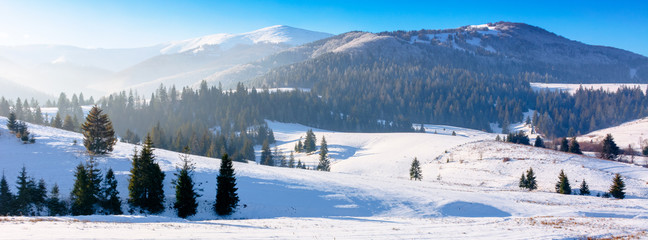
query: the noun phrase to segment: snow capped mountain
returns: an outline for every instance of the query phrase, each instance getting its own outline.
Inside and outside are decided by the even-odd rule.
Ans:
[[[186,40],[176,41],[166,44],[167,46],[160,50],[161,53],[166,54],[189,52],[197,53],[215,48],[222,51],[230,49],[237,45],[250,45],[263,43],[278,44],[284,44],[292,46],[296,46],[332,36],[332,34],[325,33],[306,30],[283,25],[276,25],[245,33],[237,34],[230,34],[224,33],[205,36]]]

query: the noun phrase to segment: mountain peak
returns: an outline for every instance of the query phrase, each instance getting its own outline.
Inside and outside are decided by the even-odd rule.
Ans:
[[[333,36],[332,34],[307,30],[283,25],[275,25],[244,33],[236,34],[222,33],[168,43],[160,52],[166,54],[189,52],[197,53],[203,51],[207,48],[217,48],[221,50],[225,50],[240,45],[250,45],[267,43],[272,44],[284,44],[292,46],[296,46]]]

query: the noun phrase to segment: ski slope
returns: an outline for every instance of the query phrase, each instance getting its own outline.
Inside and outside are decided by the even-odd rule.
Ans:
[[[123,215],[44,218],[0,218],[0,226],[9,238],[51,239],[54,233],[66,233],[65,238],[90,238],[109,233],[115,239],[136,238],[293,238],[432,238],[447,237],[484,238],[549,238],[621,236],[642,234],[648,214],[648,168],[535,148],[492,141],[494,134],[449,126],[425,125],[426,133],[347,133],[313,129],[319,141],[325,136],[329,146],[333,172],[325,172],[264,166],[252,163],[234,163],[241,206],[235,214],[226,218],[215,216],[211,210],[215,195],[215,182],[220,163],[218,159],[195,156],[190,157],[196,164],[195,180],[200,184],[199,213],[188,220],[176,218],[171,206],[174,198],[171,182],[175,168],[180,162],[179,153],[158,149],[154,152],[162,168],[166,172],[165,189],[167,210],[158,216]],[[63,197],[67,197],[72,187],[74,167],[86,159],[80,134],[41,126],[29,125],[30,131],[36,135],[36,144],[22,144],[6,130],[6,118],[0,117],[0,166],[10,183],[14,182],[20,169],[24,164],[29,175],[37,179],[42,178],[51,186],[58,182]],[[560,169],[564,169],[571,181],[572,188],[576,189],[584,177],[594,194],[607,191],[614,173],[622,173],[626,180],[627,198],[623,200],[607,199],[593,196],[561,195],[554,193],[553,187]],[[100,169],[112,168],[116,173],[121,196],[125,202],[130,158],[136,145],[118,143],[111,155],[99,159]],[[308,127],[296,124],[269,122],[277,140],[277,148],[287,156],[300,136],[304,136]],[[520,190],[517,186],[519,175],[532,166],[538,178],[539,190],[531,192]],[[421,161],[424,181],[409,181],[409,165],[415,156]],[[313,167],[319,155],[315,153],[310,155],[299,153],[295,157]],[[48,231],[28,231],[28,229],[44,229]]]

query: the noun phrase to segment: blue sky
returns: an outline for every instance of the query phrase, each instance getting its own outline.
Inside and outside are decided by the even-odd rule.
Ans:
[[[86,47],[103,47],[107,48],[147,46],[166,41],[183,39],[218,33],[236,33],[245,32],[273,25],[284,25],[337,34],[353,30],[376,32],[382,31],[454,28],[467,25],[501,21],[523,22],[541,27],[571,39],[590,44],[611,46],[628,50],[648,56],[648,1],[419,1],[340,1],[336,0],[322,1],[269,1],[249,0],[227,1],[124,1],[120,0],[104,1],[63,0],[56,1],[39,0],[0,0],[0,45],[45,44],[62,44]]]

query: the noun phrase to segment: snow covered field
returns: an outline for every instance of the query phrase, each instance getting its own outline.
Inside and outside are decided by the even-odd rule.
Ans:
[[[319,238],[365,239],[422,238],[474,238],[493,239],[606,237],[634,235],[646,238],[648,211],[648,168],[548,150],[492,141],[496,135],[478,131],[448,126],[426,125],[426,133],[344,133],[314,129],[318,145],[324,135],[327,140],[332,160],[332,173],[264,166],[251,163],[234,163],[241,202],[238,210],[233,216],[223,219],[214,215],[210,209],[215,197],[215,181],[219,165],[219,159],[191,156],[197,167],[195,178],[202,189],[198,214],[188,220],[176,218],[173,210],[169,208],[159,216],[99,216],[48,218],[0,218],[1,238],[27,238],[36,239],[69,238],[197,238],[276,238],[280,239]],[[59,183],[63,197],[69,194],[73,181],[72,169],[87,157],[83,154],[82,135],[46,127],[30,125],[30,131],[36,134],[36,144],[23,144],[7,133],[6,118],[0,117],[0,165],[11,184],[24,164],[30,176],[45,179],[49,186]],[[625,177],[627,198],[622,200],[607,199],[594,196],[558,195],[553,190],[560,169],[564,169],[574,190],[584,178],[594,195],[607,191],[614,173],[620,173]],[[134,145],[118,143],[112,155],[99,159],[101,169],[113,168],[116,172],[122,198],[126,199],[128,173]],[[278,142],[277,148],[287,156],[296,142],[310,128],[296,124],[269,122]],[[174,192],[170,183],[179,160],[178,153],[155,149],[156,157],[166,174],[165,183],[166,205],[171,206]],[[531,192],[520,190],[517,185],[519,177],[528,167],[534,167],[540,189]],[[408,173],[410,163],[415,156],[421,161],[424,181],[410,181]],[[318,155],[295,154],[295,158],[314,166]]]
[[[597,90],[602,88],[607,91],[616,91],[623,86],[633,88],[638,87],[644,91],[648,88],[648,84],[619,83],[599,84],[576,84],[554,83],[543,83],[531,82],[531,87],[535,90],[543,90],[547,89],[553,91],[561,90],[563,91],[567,91],[572,94],[576,92],[581,86],[586,89],[590,89],[591,88]]]
[[[639,147],[648,145],[648,117],[636,120],[627,122],[620,125],[591,132],[578,137],[578,141],[587,141],[600,142],[605,138],[607,134],[611,134],[619,147],[624,149],[628,147],[628,145],[632,145],[635,151],[641,151]]]

